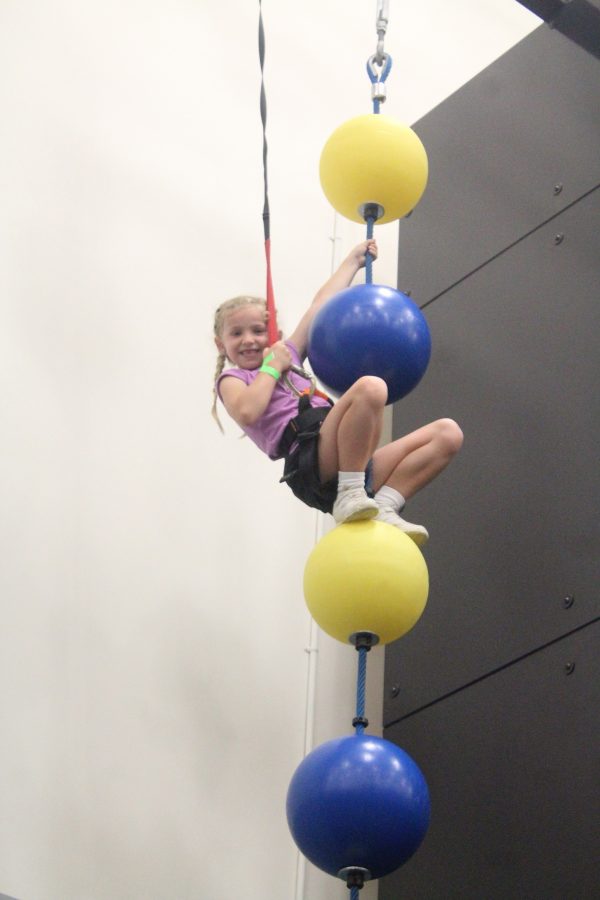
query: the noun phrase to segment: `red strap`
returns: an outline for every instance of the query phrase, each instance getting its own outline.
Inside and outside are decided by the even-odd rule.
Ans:
[[[277,323],[274,294],[272,281],[270,251],[270,239],[265,239],[265,249],[267,273],[266,307],[268,315],[268,319],[267,323],[269,344],[270,346],[279,340],[279,333]]]

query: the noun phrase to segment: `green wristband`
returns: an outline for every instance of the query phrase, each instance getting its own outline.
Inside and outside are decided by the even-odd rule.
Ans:
[[[259,372],[264,372],[272,376],[276,381],[279,380],[281,374],[278,370],[273,367],[266,364],[264,361],[261,367],[260,366]]]

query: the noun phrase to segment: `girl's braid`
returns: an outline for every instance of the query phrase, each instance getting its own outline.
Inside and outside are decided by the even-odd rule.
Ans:
[[[262,307],[266,311],[266,302],[264,299],[252,296],[241,295],[226,301],[217,308],[214,321],[214,336],[220,338],[227,315],[247,305],[257,305]],[[211,413],[222,433],[225,433],[218,415],[217,406],[218,395],[216,385],[219,377],[225,368],[226,356],[221,350],[218,354],[216,367],[213,384],[213,401]]]
[[[216,384],[219,377],[225,368],[226,356],[224,352],[219,352],[217,359],[217,363],[216,368],[213,385],[213,402],[211,412],[212,416],[216,422],[222,434],[224,434],[224,430],[219,418],[217,408],[217,403],[218,397]]]

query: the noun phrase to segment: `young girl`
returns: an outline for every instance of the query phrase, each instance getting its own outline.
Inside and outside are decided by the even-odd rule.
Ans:
[[[318,293],[289,339],[268,346],[265,301],[252,297],[237,297],[222,304],[216,311],[214,327],[215,342],[219,352],[214,393],[213,414],[218,421],[215,409],[218,395],[230,416],[271,459],[285,458],[284,478],[297,496],[308,505],[332,514],[337,523],[373,518],[404,530],[419,545],[428,539],[428,531],[421,525],[411,524],[399,516],[406,501],[442,471],[462,445],[462,431],[452,419],[440,419],[378,449],[388,386],[377,376],[362,376],[334,403],[312,387],[307,388],[307,377],[299,367],[306,356],[309,328],[316,313],[326,301],[351,284],[359,269],[365,265],[367,251],[376,259],[378,249],[373,239],[356,246]],[[234,366],[224,371],[226,359]]]

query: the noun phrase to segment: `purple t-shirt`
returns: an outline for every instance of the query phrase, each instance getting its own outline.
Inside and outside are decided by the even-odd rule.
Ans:
[[[278,451],[280,441],[288,422],[298,414],[298,396],[285,385],[284,376],[277,381],[268,407],[260,418],[254,423],[243,428],[244,431],[252,441],[272,459],[278,459],[281,455]],[[222,373],[217,382],[217,392],[221,400],[220,384],[225,377],[236,377],[248,385],[252,383],[257,376],[259,369],[250,370],[231,368]],[[309,386],[307,380],[288,370],[285,374],[292,384],[301,392]],[[285,341],[292,356],[293,364],[300,366],[301,362],[296,348],[291,342]],[[315,394],[311,399],[311,406],[329,406],[326,399]]]

